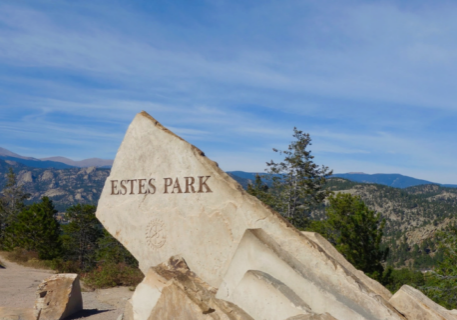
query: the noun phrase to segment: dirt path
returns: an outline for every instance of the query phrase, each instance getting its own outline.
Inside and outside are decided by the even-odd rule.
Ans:
[[[5,264],[6,268],[0,268],[0,307],[4,306],[16,308],[32,308],[35,300],[35,293],[37,286],[54,272],[47,270],[36,269],[22,266],[8,261],[2,258],[1,261]],[[84,310],[67,319],[70,320],[82,319],[93,320],[116,320],[123,312],[126,301],[130,298],[133,293],[126,287],[116,287],[116,288],[96,290],[92,292],[82,292],[83,300]]]

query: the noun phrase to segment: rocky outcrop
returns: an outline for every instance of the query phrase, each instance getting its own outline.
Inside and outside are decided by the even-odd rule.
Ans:
[[[457,310],[448,310],[434,302],[418,290],[404,284],[389,301],[392,305],[409,319],[414,320],[457,320]]]
[[[31,168],[21,165],[13,167],[17,175],[18,181],[23,187],[26,192],[30,194],[29,202],[39,202],[44,195],[51,199],[58,210],[62,213],[68,207],[77,203],[87,203],[94,204],[100,196],[103,185],[109,173],[109,169],[95,168],[48,169]],[[6,182],[6,177],[9,167],[5,161],[0,159],[0,191]]]
[[[57,274],[43,281],[37,288],[36,299],[34,309],[36,318],[40,320],[61,320],[83,309],[82,295],[80,286],[78,274]]]
[[[357,271],[330,254],[316,241],[297,230],[278,214],[244,191],[239,184],[219,168],[216,163],[206,158],[203,152],[172,133],[144,112],[137,115],[129,128],[117,154],[113,167],[104,187],[97,211],[97,216],[107,230],[121,242],[138,259],[141,269],[154,285],[138,285],[132,300],[132,311],[135,320],[147,320],[153,311],[177,308],[176,303],[190,298],[176,282],[166,287],[161,278],[168,279],[153,268],[168,262],[169,258],[179,255],[184,259],[192,272],[206,285],[214,288],[215,298],[237,307],[254,319],[276,320],[297,317],[333,317],[340,320],[385,319],[399,320],[405,318],[385,298],[388,294],[366,279]],[[170,288],[166,290],[154,290],[155,287]]]
[[[233,320],[255,320],[234,304],[226,301],[220,300],[215,297],[217,290],[203,281],[190,270],[184,260],[179,257],[171,257],[168,262],[159,265],[150,269],[142,283],[139,285],[130,302],[131,307],[127,308],[124,319],[148,319],[152,320],[159,319],[204,320],[208,319]]]

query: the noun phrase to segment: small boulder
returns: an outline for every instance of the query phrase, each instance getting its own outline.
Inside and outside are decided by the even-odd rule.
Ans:
[[[39,318],[41,320],[61,320],[83,309],[81,289],[78,274],[56,274],[44,281],[37,287],[36,299],[34,308],[35,314],[35,318]]]
[[[405,315],[407,319],[416,320],[457,320],[457,315],[455,314],[455,310],[448,310],[434,302],[422,293],[422,292],[407,285],[403,285],[393,296],[389,301],[396,309]]]

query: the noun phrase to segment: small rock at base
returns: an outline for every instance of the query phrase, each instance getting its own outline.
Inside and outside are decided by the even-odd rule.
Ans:
[[[61,320],[83,309],[81,289],[78,274],[57,274],[45,280],[37,287],[36,298],[34,309],[35,313],[35,318],[39,318],[41,320]]]

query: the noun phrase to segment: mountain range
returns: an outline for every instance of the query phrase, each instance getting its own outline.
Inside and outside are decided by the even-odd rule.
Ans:
[[[451,188],[429,183],[427,181],[399,175],[369,175],[358,173],[352,173],[342,177],[334,176],[328,180],[326,187],[335,192],[351,193],[360,196],[369,207],[382,215],[386,220],[385,237],[392,251],[391,263],[400,267],[412,259],[420,262],[414,263],[420,268],[426,268],[432,263],[433,255],[437,249],[433,235],[450,223],[454,222],[457,216],[457,188]],[[31,167],[17,161],[0,159],[0,191],[5,186],[8,169],[13,168],[19,182],[30,195],[27,204],[37,202],[44,196],[48,196],[54,203],[57,210],[62,214],[69,206],[79,203],[88,203],[96,205],[106,180],[110,173],[110,168],[79,168],[75,167],[59,168],[52,167],[44,168]],[[251,173],[240,171],[227,172],[245,188],[255,179],[256,173]],[[311,215],[312,219],[320,220],[325,217],[325,206],[319,206],[312,210]],[[353,178],[359,177],[362,182],[349,181],[346,177]],[[374,179],[378,184],[368,183],[367,179]],[[405,187],[406,183],[412,184],[417,183],[415,186]],[[381,184],[393,184],[397,187],[387,186]],[[42,164],[46,164],[50,160],[42,160]],[[3,155],[10,158],[18,158],[10,155]],[[36,164],[36,160],[31,159],[22,159],[29,160]]]
[[[50,168],[58,169],[79,168],[95,167],[102,168],[111,168],[113,161],[108,159],[93,158],[76,161],[62,156],[56,156],[38,159],[38,158],[23,156],[6,149],[0,147],[0,159],[16,162],[32,168],[41,168],[45,169]],[[398,174],[368,174],[360,172],[345,173],[333,174],[332,177],[337,177],[360,183],[372,183],[384,185],[396,188],[406,188],[414,186],[432,184],[439,185],[444,187],[457,188],[457,184],[441,184]],[[238,171],[229,171],[228,174],[235,178],[242,186],[246,188],[248,184],[254,181],[257,174],[262,175],[266,175],[266,173],[261,173]]]
[[[86,159],[77,161],[67,158],[59,156],[38,159],[38,158],[23,156],[6,149],[0,147],[0,159],[12,161],[34,168],[51,168],[58,169],[75,168],[98,167],[105,168],[109,168],[113,165],[113,160],[94,158]]]
[[[343,178],[354,182],[374,184],[378,184],[402,189],[415,186],[432,184],[450,188],[457,188],[457,184],[441,184],[398,174],[368,174],[360,172],[333,174],[332,177]],[[246,188],[247,184],[253,182],[255,179],[257,174],[261,175],[268,175],[265,173],[255,173],[240,171],[229,171],[228,174],[241,178],[238,182]]]

